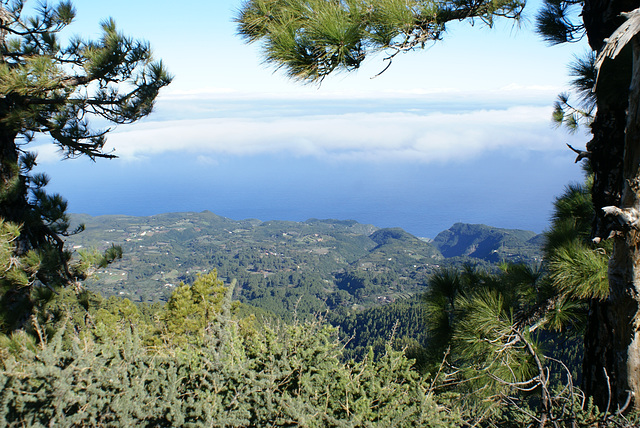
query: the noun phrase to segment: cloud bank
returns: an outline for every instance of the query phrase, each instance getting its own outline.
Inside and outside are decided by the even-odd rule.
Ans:
[[[187,115],[176,103],[172,110],[165,107],[157,119],[120,127],[109,135],[107,144],[123,160],[132,162],[171,152],[190,153],[201,163],[215,161],[217,156],[256,156],[266,154],[282,154],[303,157],[308,156],[329,161],[400,162],[441,163],[463,161],[497,150],[507,150],[517,154],[532,151],[566,151],[565,141],[580,145],[583,139],[579,136],[569,137],[563,132],[552,128],[550,121],[551,107],[544,105],[479,107],[477,103],[466,108],[453,108],[436,111],[412,107],[410,102],[404,104],[407,108],[384,108],[385,102],[364,101],[361,110],[356,105],[345,109],[339,104],[306,105],[302,103],[275,102],[271,104],[251,103],[245,101],[235,104],[211,104],[192,108]],[[57,158],[54,149],[42,145],[38,150],[40,162],[45,162]]]

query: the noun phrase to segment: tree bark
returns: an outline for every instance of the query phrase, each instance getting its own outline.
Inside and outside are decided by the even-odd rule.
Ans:
[[[28,212],[28,191],[25,177],[20,173],[19,156],[19,151],[16,142],[17,132],[2,123],[9,113],[11,106],[9,97],[5,97],[0,103],[0,218],[18,224],[22,224],[27,220]],[[19,238],[17,244],[18,254],[28,251],[30,246],[28,237],[28,233],[22,233]]]
[[[636,408],[640,408],[640,400],[634,398],[640,395],[640,226],[637,217],[640,211],[640,36],[635,36],[630,43],[633,65],[629,90],[627,115],[624,144],[623,179],[623,189],[619,208],[630,216],[624,222],[619,219],[621,227],[614,238],[614,247],[609,266],[609,297],[603,302],[595,301],[591,303],[585,346],[584,375],[586,392],[591,395],[602,410],[617,411],[625,407],[631,398]]]
[[[625,145],[629,152],[625,157],[625,176],[630,178],[627,186],[629,195],[623,193],[623,203],[631,205],[640,212],[640,36],[635,36],[631,42],[633,53],[633,61],[632,82],[630,88],[629,104],[627,122]],[[635,397],[640,397],[640,230],[634,229],[628,234],[627,243],[632,265],[631,273],[632,284],[629,284],[625,290],[629,295],[630,305],[634,312],[630,327],[632,336],[628,349],[627,372],[628,386]],[[636,400],[636,406],[640,408],[640,400]]]
[[[627,317],[620,320],[620,329],[624,336],[619,351],[622,355],[626,355],[626,367],[620,367],[620,371],[625,373],[626,381],[625,389],[631,392],[633,396],[638,397],[640,393],[640,260],[640,231],[637,224],[624,234],[624,239],[617,239],[610,268],[610,293],[621,304],[622,315]],[[640,36],[635,36],[630,43],[633,53],[633,68],[629,96],[625,142],[625,151],[624,168],[625,186],[622,199],[622,206],[640,213],[640,117],[639,113],[640,93]],[[640,400],[636,400],[636,406],[640,408]],[[628,391],[617,391],[624,395]]]
[[[623,409],[633,395],[640,393],[640,303],[640,232],[632,217],[640,212],[640,153],[638,105],[640,101],[639,86],[640,47],[637,35],[615,60],[606,59],[601,68],[596,90],[597,112],[592,127],[593,139],[588,143],[594,174],[593,201],[596,212],[593,235],[604,240],[613,232],[613,252],[609,265],[609,296],[605,301],[591,301],[585,337],[585,354],[583,364],[583,384],[585,391],[603,411],[617,411]],[[606,40],[626,19],[620,14],[638,8],[638,0],[584,0],[583,19],[591,47],[600,53]],[[619,215],[605,215],[608,213],[628,214],[626,220]],[[640,399],[636,399],[634,405],[640,408]],[[604,207],[612,207],[605,212]]]

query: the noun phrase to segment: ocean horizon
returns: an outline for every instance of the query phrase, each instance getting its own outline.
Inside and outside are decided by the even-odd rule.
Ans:
[[[236,220],[254,218],[262,221],[277,220],[305,221],[310,218],[352,220],[381,227],[400,227],[416,236],[431,238],[458,222],[487,225],[501,228],[529,230],[539,233],[547,229],[552,212],[554,199],[561,194],[567,184],[583,180],[579,166],[572,168],[553,166],[572,162],[571,156],[561,159],[546,159],[544,153],[536,152],[525,158],[495,153],[457,164],[418,164],[323,162],[310,158],[294,158],[284,156],[229,158],[210,164],[195,162],[186,155],[162,157],[154,160],[153,168],[137,166],[133,163],[106,161],[93,163],[80,160],[58,163],[66,168],[53,168],[49,191],[59,193],[69,200],[69,212],[94,216],[112,214],[143,216],[172,212],[198,212],[206,210]],[[534,167],[544,163],[544,168]]]

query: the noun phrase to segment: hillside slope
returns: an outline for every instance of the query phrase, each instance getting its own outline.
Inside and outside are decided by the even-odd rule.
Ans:
[[[311,219],[304,222],[283,221],[233,220],[206,211],[198,213],[171,213],[145,217],[115,215],[94,217],[83,215],[73,216],[73,222],[85,222],[86,231],[70,238],[68,244],[75,249],[92,248],[104,249],[113,244],[122,245],[124,252],[123,259],[100,271],[87,286],[106,295],[119,295],[140,302],[165,301],[178,283],[193,281],[196,275],[214,269],[226,280],[237,279],[236,299],[270,311],[284,318],[339,307],[362,308],[391,302],[423,293],[429,275],[444,263],[455,265],[475,260],[501,260],[507,255],[514,259],[528,260],[535,256],[535,244],[523,244],[536,235],[532,232],[512,231],[485,226],[457,224],[431,242],[420,239],[399,228],[379,228],[351,220]]]
[[[445,258],[462,257],[468,257],[480,259],[493,263],[504,261],[513,262],[539,263],[541,259],[540,248],[542,240],[541,236],[529,231],[513,229],[503,229],[477,224],[456,223],[449,229],[438,234],[432,242]]]

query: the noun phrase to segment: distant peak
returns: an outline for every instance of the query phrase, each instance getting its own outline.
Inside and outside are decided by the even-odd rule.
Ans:
[[[380,245],[385,244],[393,240],[400,241],[415,240],[419,239],[405,231],[401,228],[395,227],[397,228],[386,228],[380,229],[371,234],[370,237],[373,241]]]

